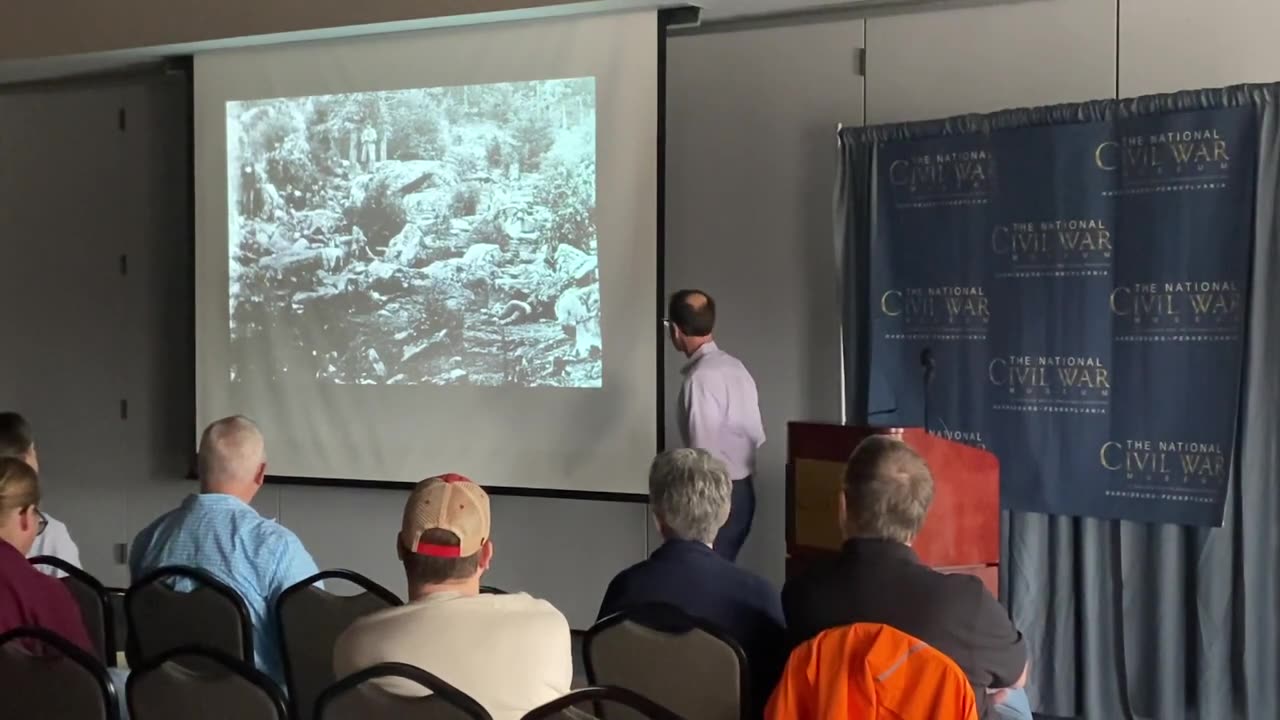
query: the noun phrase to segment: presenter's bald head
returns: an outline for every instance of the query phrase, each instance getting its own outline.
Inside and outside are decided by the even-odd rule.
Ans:
[[[686,289],[675,292],[670,298],[668,306],[667,324],[673,347],[688,356],[692,355],[701,346],[712,340],[716,316],[715,300],[707,293],[696,289]]]

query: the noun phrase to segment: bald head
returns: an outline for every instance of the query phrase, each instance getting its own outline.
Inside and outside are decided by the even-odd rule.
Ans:
[[[233,416],[213,422],[204,432],[199,446],[198,469],[203,491],[229,494],[251,499],[261,485],[265,469],[266,456],[263,436],[254,422],[243,416]]]
[[[712,334],[715,322],[715,302],[707,293],[694,289],[686,289],[674,293],[669,300],[668,313],[668,320],[685,336],[692,338],[708,337]]]

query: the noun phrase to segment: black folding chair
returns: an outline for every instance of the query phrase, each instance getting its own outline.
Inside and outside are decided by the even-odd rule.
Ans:
[[[492,720],[490,714],[473,698],[425,670],[402,663],[381,663],[348,676],[326,689],[316,701],[315,720],[401,720],[408,717],[417,720]]]
[[[149,660],[131,672],[127,682],[127,698],[131,720],[170,720],[176,718],[187,720],[288,720],[288,715],[283,694],[274,681],[248,663],[220,651],[197,647],[179,647],[167,651]]]
[[[404,604],[394,593],[359,573],[340,569],[323,571],[305,579],[283,591],[276,602],[285,675],[289,691],[289,700],[294,718],[312,718],[314,702],[321,692],[335,681],[333,669],[333,651],[337,638],[356,620],[373,612]],[[354,595],[338,595],[316,585],[321,581],[347,581],[363,591]]]
[[[593,685],[613,686],[632,690],[683,716],[703,720],[740,720],[753,707],[748,662],[742,647],[723,630],[672,605],[655,603],[637,606],[602,619],[586,632],[583,645],[584,662],[589,682]]]
[[[43,628],[23,627],[0,634],[0,694],[4,718],[55,718],[71,720],[119,720],[120,714],[116,692],[104,665],[79,647],[53,632]]]
[[[584,657],[584,647],[586,631],[577,629],[570,629],[573,665],[573,674],[571,685],[572,690],[588,687],[592,684],[587,680]]]
[[[245,602],[234,589],[205,572],[192,567],[169,566],[156,569],[133,584],[125,594],[125,609],[129,630],[126,651],[130,667],[142,667],[149,660],[179,647],[198,647],[213,650],[252,664],[254,655],[251,619]],[[169,584],[174,581],[185,581],[193,587],[190,591],[176,590]]]
[[[31,565],[55,568],[66,576],[59,580],[67,587],[79,608],[98,660],[108,666],[116,666],[116,651],[113,613],[108,592],[101,582],[85,571],[60,558],[52,556],[38,556],[30,559]]]
[[[552,718],[559,720],[587,720],[591,718],[614,718],[619,716],[618,710],[625,709],[625,717],[652,720],[684,720],[684,718],[650,699],[628,689],[612,686],[595,686],[577,690],[532,710],[524,716],[522,720],[541,720]],[[589,706],[590,710],[582,710],[577,706]]]
[[[125,611],[125,596],[127,592],[126,588],[105,587],[108,598],[111,620],[112,634],[109,640],[114,651],[112,655],[117,656],[127,648],[129,625]]]

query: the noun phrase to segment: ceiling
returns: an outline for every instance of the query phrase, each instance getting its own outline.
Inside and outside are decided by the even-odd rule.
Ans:
[[[1032,0],[686,0],[691,4],[703,7],[702,24],[732,23],[745,20],[793,17],[833,15],[844,12],[853,17],[911,12],[912,10],[1019,3]]]
[[[932,6],[1019,1],[1015,0],[593,0],[564,0],[563,4],[538,10],[520,11],[479,16],[458,16],[353,27],[335,28],[136,49],[29,59],[0,60],[0,85],[37,82],[116,71],[162,59],[222,48],[321,39],[484,22],[524,16],[566,14],[578,12],[692,4],[702,7],[701,24],[707,26],[768,19],[772,17],[842,10],[891,12],[917,6]]]

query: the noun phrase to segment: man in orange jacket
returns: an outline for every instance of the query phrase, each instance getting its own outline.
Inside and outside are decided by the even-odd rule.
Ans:
[[[766,710],[765,720],[866,720],[872,718],[888,720],[978,720],[976,699],[967,678],[953,660],[925,643],[891,627],[872,623],[860,623],[826,630],[798,647],[788,661],[784,675],[772,695]]]

